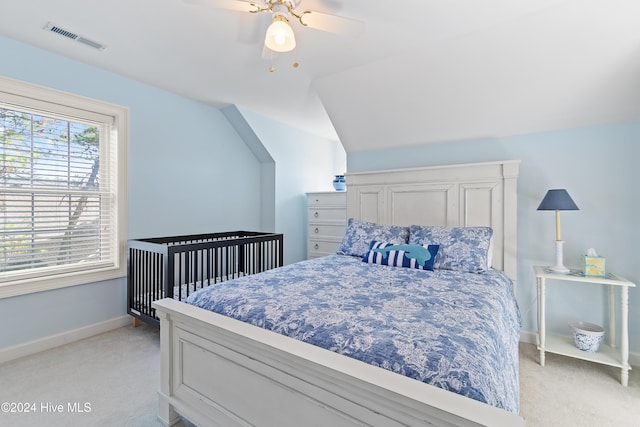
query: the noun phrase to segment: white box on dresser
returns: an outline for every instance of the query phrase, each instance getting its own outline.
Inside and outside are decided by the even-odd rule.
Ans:
[[[344,235],[347,223],[346,212],[346,192],[335,192],[317,192],[307,193],[307,220],[308,224],[307,231],[307,258],[309,259],[336,253]]]

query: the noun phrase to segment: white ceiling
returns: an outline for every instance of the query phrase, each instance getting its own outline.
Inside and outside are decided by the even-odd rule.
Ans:
[[[293,25],[298,44],[294,53],[281,54],[272,62],[262,58],[263,34],[270,20],[268,14],[251,14],[189,4],[181,0],[0,0],[0,34],[219,107],[234,104],[331,139],[340,139],[348,152],[436,142],[493,137],[640,119],[640,0],[303,0],[299,9],[311,9],[365,21],[367,31],[357,39]],[[101,52],[42,29],[49,22],[108,47]],[[290,66],[296,59],[301,67]],[[267,71],[273,63],[276,72]]]

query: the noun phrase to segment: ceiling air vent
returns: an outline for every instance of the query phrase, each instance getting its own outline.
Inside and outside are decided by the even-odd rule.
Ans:
[[[62,28],[50,22],[43,28],[43,29],[60,35],[70,39],[86,45],[98,50],[104,50],[106,46],[102,44],[78,35],[68,30]]]

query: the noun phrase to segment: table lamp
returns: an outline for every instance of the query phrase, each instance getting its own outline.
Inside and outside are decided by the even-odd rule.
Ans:
[[[536,210],[555,210],[556,234],[555,246],[556,256],[555,265],[548,267],[551,271],[564,274],[569,273],[570,270],[563,265],[563,247],[564,241],[562,241],[561,234],[560,211],[563,210],[579,210],[579,209],[565,189],[550,189],[547,193]]]

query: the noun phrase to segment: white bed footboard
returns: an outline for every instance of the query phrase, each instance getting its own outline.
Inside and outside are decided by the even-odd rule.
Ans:
[[[199,426],[256,426],[276,427],[406,426],[524,426],[524,420],[516,415],[488,405],[285,336],[170,299],[164,299],[153,303],[161,322],[161,377],[159,418],[167,426],[179,421],[178,413]]]

